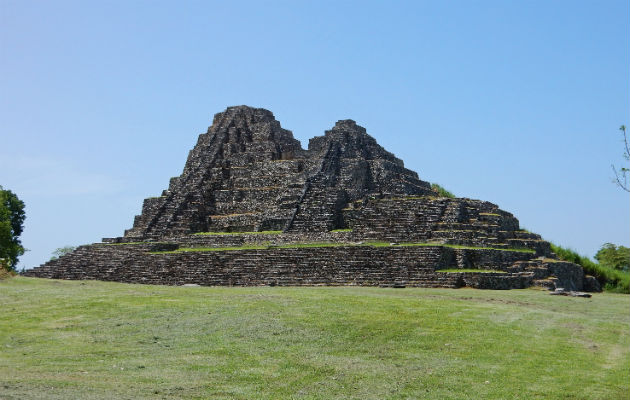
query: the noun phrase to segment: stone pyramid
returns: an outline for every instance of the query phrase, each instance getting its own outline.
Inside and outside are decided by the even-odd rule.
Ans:
[[[282,128],[270,111],[240,106],[228,108],[225,112],[217,114],[207,133],[200,135],[196,146],[190,153],[182,175],[171,180],[169,187],[161,196],[145,200],[141,215],[135,219],[133,228],[126,232],[125,236],[140,239],[153,238],[208,231],[240,232],[270,230],[299,231],[327,231],[344,226],[341,210],[349,203],[371,195],[393,194],[400,195],[422,195],[431,194],[430,184],[419,180],[416,173],[404,168],[403,162],[385,150],[356,123],[350,120],[340,121],[323,136],[311,139],[307,150],[303,150],[291,132]]]
[[[190,152],[182,174],[170,180],[169,186],[160,196],[146,199],[131,228],[121,237],[103,239],[102,243],[81,246],[72,253],[26,272],[28,276],[67,279],[93,279],[156,284],[247,285],[360,285],[436,287],[521,288],[536,285],[550,288],[561,287],[574,290],[599,290],[598,282],[594,278],[585,276],[580,266],[558,260],[541,236],[521,230],[516,217],[491,203],[472,199],[440,197],[399,159],[379,145],[364,129],[351,120],[341,120],[323,135],[310,139],[307,150],[265,109],[237,106],[215,115],[212,125]]]

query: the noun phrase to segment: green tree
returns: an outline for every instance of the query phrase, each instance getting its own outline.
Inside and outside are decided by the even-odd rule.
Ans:
[[[77,248],[74,246],[66,246],[55,249],[52,254],[53,254],[50,260],[55,260],[75,250]]]
[[[601,265],[619,270],[628,271],[630,268],[630,248],[623,246],[617,246],[611,243],[607,243],[602,246],[602,248],[596,253],[595,258]]]
[[[624,166],[623,166],[618,169],[613,165],[611,165],[616,178],[612,181],[618,186],[625,191],[630,192],[630,186],[628,183],[628,177],[630,170]],[[622,132],[624,145],[624,152],[623,156],[626,161],[630,161],[630,146],[629,146],[626,134],[626,128],[624,124],[618,129]]]
[[[21,244],[19,237],[22,233],[23,229],[23,224],[25,219],[24,204],[14,193],[9,190],[4,190],[0,185],[0,258],[5,267],[10,270],[14,270],[19,258],[25,251]]]

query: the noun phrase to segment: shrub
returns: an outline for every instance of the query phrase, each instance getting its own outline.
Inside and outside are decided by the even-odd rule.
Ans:
[[[51,261],[55,260],[69,253],[70,253],[76,249],[76,246],[64,246],[53,251],[52,256],[50,260]]]
[[[623,246],[619,246],[609,243],[605,243],[597,253],[594,258],[602,265],[615,269],[627,272],[630,270],[630,248]]]
[[[433,183],[432,185],[431,183],[431,189],[435,192],[441,197],[453,198],[457,197],[455,195],[438,184],[437,183]]]
[[[2,258],[0,258],[0,280],[6,279],[15,275],[17,273],[9,267],[9,260]]]

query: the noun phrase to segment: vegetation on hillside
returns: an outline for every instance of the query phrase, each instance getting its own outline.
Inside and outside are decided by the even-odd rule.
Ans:
[[[604,289],[611,292],[630,293],[630,272],[624,271],[605,265],[591,261],[588,257],[580,255],[575,251],[571,249],[562,247],[551,243],[552,250],[560,259],[581,265],[584,269],[585,273],[596,277]]]
[[[605,243],[602,247],[596,254],[594,258],[602,265],[607,267],[626,272],[630,271],[630,248],[623,246],[617,246],[611,243]]]
[[[454,194],[436,183],[432,183],[431,185],[431,189],[437,194],[441,197],[453,198],[457,197]]]
[[[178,287],[126,284],[92,281],[63,281],[18,277],[0,282],[0,397],[11,399],[98,399],[102,398],[157,399],[484,399],[623,399],[630,391],[630,296],[602,293],[587,299],[552,296],[540,290],[487,291],[467,289],[395,289],[356,287],[237,287]]]

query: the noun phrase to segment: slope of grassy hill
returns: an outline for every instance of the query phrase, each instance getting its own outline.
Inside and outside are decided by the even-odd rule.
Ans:
[[[596,277],[605,291],[630,294],[630,272],[619,270],[594,262],[587,257],[579,254],[574,250],[560,246],[551,243],[551,247],[553,251],[560,259],[574,263],[582,266],[585,273]]]
[[[357,287],[274,288],[270,287],[227,288],[146,286],[88,281],[58,281],[19,277],[0,281],[0,399],[203,398],[230,399],[614,399],[627,398],[630,388],[630,296],[606,293],[594,295],[591,299],[551,296],[540,290],[483,291],[468,289],[388,289]]]

